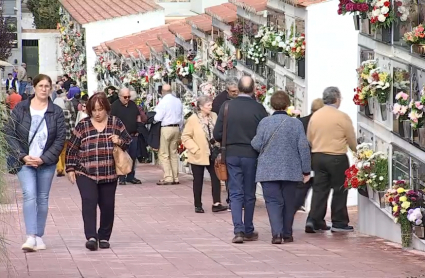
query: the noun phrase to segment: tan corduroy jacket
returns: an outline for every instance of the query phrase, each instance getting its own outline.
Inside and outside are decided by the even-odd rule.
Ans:
[[[187,119],[181,138],[182,142],[184,146],[188,151],[188,162],[192,164],[199,165],[210,165],[209,155],[210,157],[210,151],[209,146],[205,132],[196,114],[194,114]],[[212,112],[211,115],[214,126],[217,119],[217,114]]]

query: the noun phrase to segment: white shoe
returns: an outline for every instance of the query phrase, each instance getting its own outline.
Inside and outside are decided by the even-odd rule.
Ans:
[[[42,238],[37,236],[36,239],[36,246],[37,250],[46,250],[46,246],[42,239]]]
[[[35,237],[31,236],[28,236],[26,241],[22,246],[22,250],[26,251],[27,252],[35,252],[37,249],[36,245],[36,241]]]

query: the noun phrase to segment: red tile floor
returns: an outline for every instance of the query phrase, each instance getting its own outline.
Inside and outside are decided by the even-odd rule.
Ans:
[[[160,186],[155,185],[162,171],[154,166],[142,165],[137,168],[137,176],[143,180],[143,185],[118,186],[115,225],[111,241],[111,249],[91,252],[84,248],[85,241],[82,226],[80,197],[76,186],[69,183],[66,178],[55,178],[51,193],[50,207],[45,239],[49,249],[33,253],[22,254],[20,247],[25,237],[21,209],[21,192],[15,179],[10,181],[11,197],[17,200],[19,211],[16,204],[5,207],[0,211],[2,218],[0,224],[7,239],[8,261],[0,257],[0,277],[69,278],[109,277],[113,278],[158,277],[174,278],[179,277],[358,277],[425,277],[425,255],[419,252],[404,252],[398,247],[379,239],[358,234],[304,234],[303,229],[306,213],[300,213],[296,216],[294,237],[295,243],[280,245],[271,245],[268,219],[264,204],[259,200],[255,215],[255,225],[260,234],[260,241],[237,245],[231,244],[232,232],[231,215],[227,212],[216,214],[211,213],[211,187],[206,184],[203,197],[206,214],[194,214],[190,175],[182,177],[182,185]],[[357,214],[354,209],[351,213],[354,223]]]

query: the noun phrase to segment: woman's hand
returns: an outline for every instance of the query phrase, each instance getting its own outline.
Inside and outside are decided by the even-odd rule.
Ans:
[[[68,179],[73,185],[76,181],[76,176],[74,171],[70,172],[67,173],[68,177]]]
[[[303,178],[303,182],[304,184],[308,182],[310,179],[311,178],[310,175],[305,175]]]
[[[121,143],[121,140],[120,140],[118,135],[112,135],[108,138],[111,139],[114,144],[121,145],[122,141]]]
[[[33,157],[28,155],[24,157],[23,160],[24,161],[26,166],[36,167],[36,168],[44,163],[43,160],[42,161],[40,157]]]

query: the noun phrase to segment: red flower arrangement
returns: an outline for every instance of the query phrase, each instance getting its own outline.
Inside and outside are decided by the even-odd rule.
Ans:
[[[345,171],[345,174],[346,178],[344,184],[344,188],[349,189],[354,188],[358,188],[366,185],[366,181],[367,180],[362,177],[365,173],[363,172],[371,167],[366,167],[361,171],[355,166],[357,165],[353,165]]]
[[[364,106],[366,106],[368,103],[367,99],[363,99],[359,97],[361,97],[361,92],[362,92],[361,88],[358,87],[354,89],[355,94],[353,98],[353,103],[354,101],[355,105]]]
[[[266,96],[267,88],[265,85],[257,85],[255,95],[257,101],[261,103],[263,103]]]

